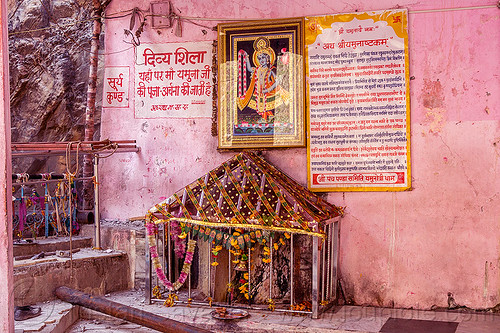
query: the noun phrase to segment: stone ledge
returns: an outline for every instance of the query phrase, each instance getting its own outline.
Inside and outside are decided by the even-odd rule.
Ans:
[[[32,260],[14,261],[14,284],[15,306],[29,305],[55,299],[54,290],[60,286],[67,286],[90,294],[101,295],[130,288],[131,283],[129,261],[126,253],[119,251],[100,251],[88,249],[84,249],[74,254],[72,261],[68,258],[49,257],[38,260]]]
[[[25,256],[32,256],[38,254],[42,252],[51,252],[61,250],[65,251],[70,249],[70,242],[69,237],[57,237],[59,238],[54,238],[38,239],[33,241],[33,243],[24,243],[21,245],[14,243],[13,248],[13,253],[14,257]],[[71,244],[73,249],[91,247],[92,245],[92,237],[74,236],[72,239]]]

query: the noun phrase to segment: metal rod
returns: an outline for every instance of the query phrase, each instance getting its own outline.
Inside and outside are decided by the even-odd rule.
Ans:
[[[333,233],[333,225],[329,223],[329,236],[328,234],[329,242],[329,251],[330,255],[329,266],[329,277],[330,275],[329,284],[329,300],[333,299],[332,298],[332,294],[334,293],[333,288],[333,278],[334,280],[333,273],[333,265],[332,261],[334,260],[333,255],[334,236]]]
[[[72,235],[72,196],[71,183],[68,179],[68,207],[69,225],[69,229],[70,245],[71,247]]]
[[[294,261],[293,236],[293,232],[290,236],[290,272],[291,276],[290,279],[291,283],[290,292],[290,306],[292,307],[294,304]]]
[[[54,151],[46,150],[44,151],[17,151],[11,153],[13,158],[19,157],[36,156],[62,156],[66,155],[66,151]],[[112,153],[122,153],[133,152],[138,153],[140,150],[139,146],[134,148],[124,148],[110,149],[95,151],[88,151],[84,150],[78,152],[78,155],[93,154],[102,154],[106,155]]]
[[[162,239],[161,243],[162,263],[163,267],[167,270],[167,274],[169,281],[172,281],[172,268],[170,265],[170,239],[169,235],[170,235],[169,231],[170,227],[170,223],[166,222],[168,223],[163,223],[162,222],[163,226],[161,229],[161,235]]]
[[[155,239],[155,243],[158,244],[159,236],[159,232],[155,232],[155,236],[154,234]],[[159,285],[158,280],[157,274],[154,274],[155,280],[155,284],[158,285]],[[153,284],[152,285],[153,287]]]
[[[327,260],[326,258],[327,265],[327,269],[326,267],[327,272],[326,281],[326,298],[329,302],[330,298],[330,294],[331,274],[330,268],[331,262],[330,241],[331,242],[330,230],[330,226],[328,223],[326,226],[327,230],[326,233],[327,237],[326,242],[326,248],[327,254],[326,252]]]
[[[69,232],[70,258],[70,280],[72,283],[73,277],[73,260],[72,255],[73,257],[72,246],[72,196],[71,183],[72,182],[68,181],[68,204],[69,224]]]
[[[208,257],[208,297],[212,298],[210,297],[212,296],[211,294],[211,249],[212,251],[211,244],[212,246],[211,242],[207,241],[208,249],[208,254],[207,259]]]
[[[238,308],[242,309],[257,310],[266,311],[269,309],[267,308],[254,306],[234,305],[228,305],[224,304],[223,306],[221,303],[221,306],[232,308]],[[278,312],[296,313],[307,314],[312,314],[312,311],[295,310],[283,309],[276,309],[273,311]],[[180,301],[175,301],[175,304],[188,304],[200,306],[210,306],[206,303],[200,302],[193,302],[189,303],[186,301],[182,301],[178,300]],[[163,303],[166,301],[163,299],[152,299],[152,302],[159,302]],[[219,304],[217,303],[212,303],[212,306],[219,306]]]
[[[168,248],[167,254],[168,258],[168,271],[169,280],[172,281],[172,267],[171,252],[172,248],[170,233],[171,235],[171,228],[170,223],[166,223],[166,241]],[[163,231],[164,239],[163,248],[165,248],[165,226],[164,229],[164,233]],[[165,263],[166,265],[167,261],[165,257],[165,252],[163,252],[164,254],[164,265]]]
[[[73,218],[71,201],[73,193],[72,195],[71,190],[71,180],[68,180],[68,206],[69,226],[69,246],[71,249],[71,243],[73,231]]]
[[[318,297],[319,273],[318,269],[319,267],[319,257],[318,259],[319,253],[319,237],[313,236],[312,242],[313,240],[312,251],[312,318],[317,319],[319,314],[318,301]]]
[[[228,295],[229,293],[228,302],[226,303],[231,304],[232,302],[232,296],[231,287],[232,273],[231,275],[232,269],[232,255],[230,251],[228,251]],[[232,228],[229,228],[229,235],[232,235]]]
[[[248,248],[248,297],[249,295],[248,302],[250,306],[251,304],[251,267],[251,250],[250,246],[252,245],[249,245]]]
[[[191,278],[192,270],[192,266],[191,264],[190,269],[188,275],[188,299],[191,299]],[[190,242],[191,238],[191,231],[189,231],[188,234],[188,243]]]
[[[151,261],[149,243],[148,237],[146,234],[145,249],[146,273],[145,288],[146,295],[145,296],[145,301],[147,305],[151,304],[152,284],[152,265]]]
[[[94,245],[96,249],[101,249],[101,233],[100,218],[99,195],[99,176],[98,171],[99,157],[95,155],[94,160],[94,175],[95,179],[94,190],[94,212],[95,234],[95,245]]]
[[[269,264],[270,275],[269,276],[269,297],[272,301],[272,296],[273,278],[273,264],[272,266],[273,260],[273,238],[271,235],[269,242],[270,254],[270,258],[271,260]]]
[[[41,151],[69,151],[73,152],[80,151],[87,152],[87,153],[95,151],[106,150],[137,148],[136,144],[121,144],[99,145],[79,145],[79,148],[77,150],[78,145],[76,142],[72,147],[68,147],[68,145],[44,145],[42,146],[30,145],[16,146],[11,148],[13,153],[32,151],[30,152]]]
[[[41,184],[46,183],[55,183],[63,181],[60,179],[52,179],[50,180],[40,180],[34,181],[20,182],[12,183],[12,186],[16,186],[33,185]],[[94,177],[78,177],[80,178],[76,178],[72,179],[75,181],[82,180],[89,180],[93,178]]]
[[[49,185],[45,184],[45,237],[48,237],[49,231],[49,204],[47,199],[48,197],[48,186]]]
[[[21,223],[22,221],[23,220],[19,219],[19,223],[18,228],[20,232],[21,235],[20,235],[22,238],[22,234],[24,230],[25,225]],[[24,197],[24,185],[22,185],[21,188],[21,203],[23,203]]]
[[[23,146],[33,146],[54,145],[58,145],[66,147],[67,146],[69,142],[57,141],[49,141],[45,142],[12,142],[11,145],[12,147]],[[105,145],[115,143],[136,143],[136,140],[103,140],[99,141],[81,141],[80,144],[83,145],[98,145],[100,144]]]
[[[166,318],[141,310],[108,300],[102,297],[94,296],[63,286],[64,287],[58,287],[55,291],[56,296],[62,300],[73,304],[78,305],[122,319],[166,333],[175,332],[184,332],[191,333],[210,332],[210,331]]]
[[[136,144],[122,144],[112,143],[105,145],[95,145],[83,144],[73,143],[70,148],[68,144],[60,145],[51,144],[43,145],[31,145],[27,144],[23,145],[16,145],[12,146],[12,152],[33,151],[55,151],[59,150],[70,151],[87,151],[87,152],[95,150],[111,150],[123,148],[137,148]]]
[[[321,271],[321,300],[324,301],[327,299],[325,294],[326,288],[326,274],[327,270],[326,263],[326,244],[325,240],[322,244],[321,251],[322,262]],[[325,228],[328,228],[328,225],[326,225]]]
[[[207,267],[208,275],[208,297],[212,298],[211,297],[211,249],[212,251],[211,247],[212,243],[207,240],[208,250],[207,258],[208,268]],[[202,209],[203,206],[204,196],[204,191],[201,191],[199,201],[199,205]],[[207,184],[208,180],[209,174],[207,173],[204,180],[205,184]],[[198,210],[196,216],[198,217],[200,216],[200,212]]]
[[[223,203],[223,195],[221,190],[218,200],[217,205],[220,211]],[[231,267],[230,269],[231,259],[231,254],[229,251],[229,271],[228,269],[229,283],[230,283],[230,273]],[[228,178],[228,174],[224,173],[223,186],[226,186]],[[216,274],[217,267],[214,268]],[[214,294],[215,292],[215,285],[214,287]],[[228,283],[228,287],[229,289],[229,285]],[[210,253],[209,254],[210,256]]]
[[[340,235],[339,231],[340,227],[340,222],[338,221],[333,223],[333,238],[334,242],[333,247],[333,254],[332,271],[333,281],[332,285],[333,297],[337,298],[337,286],[338,264],[339,242]]]
[[[23,176],[27,176],[27,179],[34,180],[42,180],[46,179],[47,180],[52,179],[65,179],[66,176],[63,174],[12,174],[12,180],[15,181],[19,180],[23,178]],[[48,179],[45,177],[50,177]]]
[[[37,146],[29,147],[27,146],[23,147],[16,147],[12,149],[12,153],[15,154],[26,152],[61,152],[66,153],[67,151],[76,152],[76,151],[84,153],[90,153],[95,152],[97,153],[101,151],[109,151],[125,149],[132,149],[139,148],[135,145],[123,145],[115,144],[111,146],[81,146],[78,149],[74,148],[79,145],[75,144],[74,147],[68,148],[65,146],[57,147],[59,146],[45,146],[35,147]]]

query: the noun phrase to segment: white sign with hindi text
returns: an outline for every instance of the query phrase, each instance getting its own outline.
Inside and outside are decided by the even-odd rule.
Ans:
[[[212,94],[213,90],[212,79],[212,42],[190,42],[184,43],[141,44],[137,49],[135,72],[135,118],[178,118],[211,117],[212,113]]]

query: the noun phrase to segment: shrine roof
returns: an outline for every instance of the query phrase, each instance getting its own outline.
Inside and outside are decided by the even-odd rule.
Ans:
[[[178,191],[165,200],[150,209],[149,216],[156,221],[172,220],[214,228],[223,227],[285,231],[309,234],[323,234],[323,223],[342,215],[342,208],[331,204],[301,185],[257,154],[250,152],[243,152],[236,155],[222,164]]]

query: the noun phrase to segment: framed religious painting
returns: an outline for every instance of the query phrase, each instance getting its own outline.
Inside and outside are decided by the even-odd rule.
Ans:
[[[304,69],[303,46],[303,18],[290,19],[272,20],[222,24],[218,24],[218,148],[229,149],[283,147],[305,147]]]

